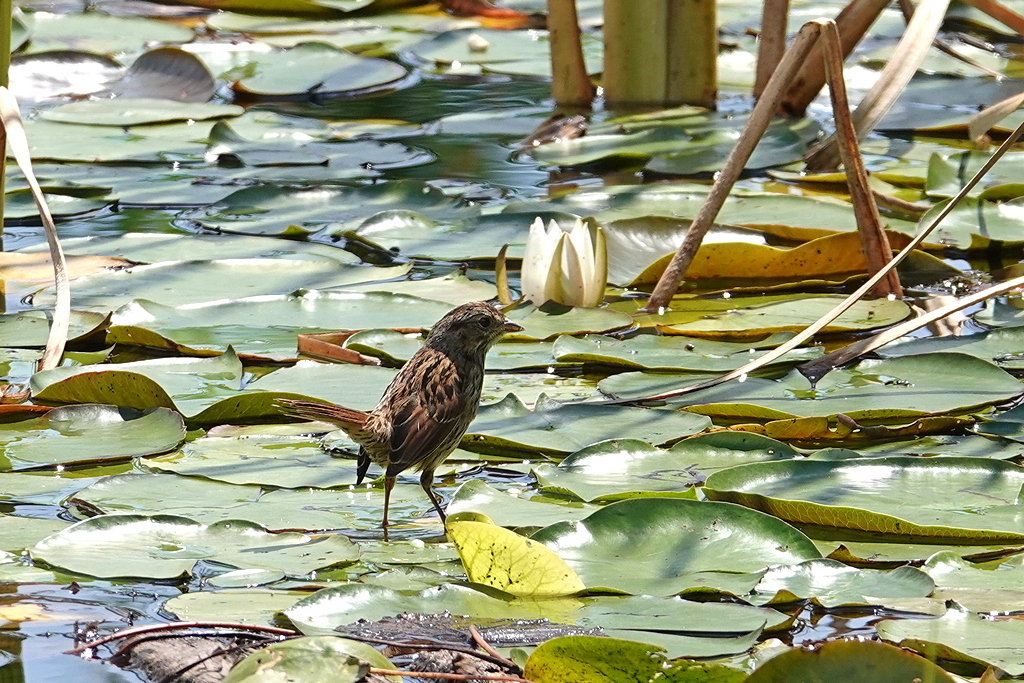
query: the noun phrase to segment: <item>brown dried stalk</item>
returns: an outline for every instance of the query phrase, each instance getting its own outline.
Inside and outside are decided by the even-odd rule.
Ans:
[[[854,209],[859,234],[869,273],[876,273],[882,270],[892,257],[892,250],[882,224],[868,179],[851,116],[843,74],[843,59],[838,31],[835,22],[821,21],[821,39],[834,119],[839,140],[839,149]],[[903,292],[896,270],[889,270],[885,278],[877,283],[872,293],[879,297],[890,295],[902,296]]]
[[[746,163],[772,119],[784,90],[816,41],[820,32],[820,24],[810,22],[801,27],[768,83],[762,96],[754,107],[735,147],[731,151],[698,213],[693,220],[678,250],[659,280],[645,308],[649,311],[655,312],[668,306],[704,237],[724,203],[732,187],[742,172]]]

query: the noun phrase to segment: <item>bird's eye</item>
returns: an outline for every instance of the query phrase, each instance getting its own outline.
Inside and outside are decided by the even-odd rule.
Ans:
[[[476,323],[483,329],[487,329],[491,326],[492,320],[487,317],[480,317],[476,319]]]

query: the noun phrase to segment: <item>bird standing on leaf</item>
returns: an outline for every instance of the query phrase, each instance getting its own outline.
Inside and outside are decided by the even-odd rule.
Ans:
[[[476,302],[462,305],[445,315],[430,331],[423,345],[403,367],[387,388],[377,406],[370,413],[335,405],[306,401],[281,399],[279,403],[291,415],[330,422],[339,426],[360,446],[357,465],[357,485],[362,482],[372,461],[385,469],[385,500],[382,526],[387,536],[390,495],[398,474],[411,467],[422,471],[420,483],[444,522],[446,516],[431,487],[435,470],[456,447],[475,416],[481,395],[485,356],[492,345],[505,334],[523,329],[488,303]]]

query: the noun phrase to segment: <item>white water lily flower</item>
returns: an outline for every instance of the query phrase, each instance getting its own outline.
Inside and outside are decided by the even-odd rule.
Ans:
[[[599,226],[588,224],[577,218],[571,226],[564,226],[551,219],[546,227],[538,217],[530,227],[522,268],[522,289],[524,297],[538,305],[550,300],[566,305],[592,307],[602,303],[607,279],[607,249],[603,231]]]

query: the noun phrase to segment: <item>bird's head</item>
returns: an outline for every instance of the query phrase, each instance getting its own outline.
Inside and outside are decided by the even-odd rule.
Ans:
[[[424,343],[429,346],[468,353],[485,353],[499,339],[506,333],[521,331],[523,327],[513,322],[491,305],[481,302],[473,302],[459,306],[447,314],[433,326]]]

